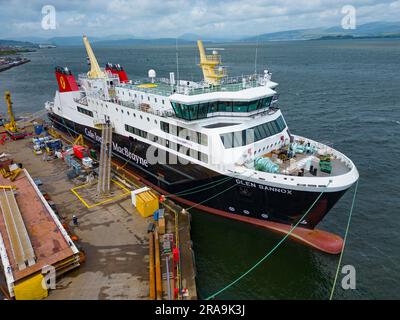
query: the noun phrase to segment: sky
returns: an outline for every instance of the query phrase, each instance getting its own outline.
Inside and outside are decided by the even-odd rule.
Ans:
[[[130,36],[145,38],[176,37],[188,33],[217,38],[237,38],[287,30],[339,26],[344,16],[342,12],[343,6],[352,5],[356,10],[357,23],[360,24],[377,21],[400,21],[400,0],[253,0],[108,0],[48,0],[44,1],[26,0],[0,0],[0,38],[42,37],[47,38],[59,36],[75,36],[84,34],[101,37],[113,35]],[[42,12],[43,6],[54,6],[55,15],[47,15],[48,11]],[[43,29],[42,22],[44,17],[46,23]],[[55,16],[54,20],[45,18]]]

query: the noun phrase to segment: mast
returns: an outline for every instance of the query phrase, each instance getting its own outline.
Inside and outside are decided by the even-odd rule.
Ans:
[[[213,50],[213,55],[206,55],[203,45],[202,41],[198,39],[197,43],[199,51],[200,57],[200,67],[202,68],[204,79],[206,82],[212,85],[219,85],[221,79],[226,75],[223,69],[218,68],[221,62],[221,59],[216,50]]]
[[[87,74],[89,78],[106,78],[105,74],[104,73],[100,68],[96,58],[94,54],[88,39],[87,36],[83,36],[83,40],[91,66],[91,69]]]

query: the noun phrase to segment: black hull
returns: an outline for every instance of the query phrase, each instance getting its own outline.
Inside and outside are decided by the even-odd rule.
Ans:
[[[297,223],[318,197],[320,193],[270,187],[239,179],[231,178],[196,164],[179,164],[165,165],[158,164],[150,165],[146,160],[146,151],[149,145],[140,141],[113,133],[113,157],[127,165],[135,173],[154,186],[162,190],[166,194],[173,194],[182,193],[179,197],[186,206],[193,204],[202,204],[201,209],[213,213],[230,217],[234,219],[240,217],[252,218],[263,222],[268,221],[292,225]],[[302,227],[313,229],[325,216],[347,190],[324,193],[306,217],[306,223],[301,223]],[[83,134],[86,140],[91,143],[93,147],[99,148],[98,137],[102,136],[98,130],[78,124],[60,117],[54,114],[48,114],[49,118],[55,127],[72,135]],[[204,191],[183,194],[187,189],[196,188]]]

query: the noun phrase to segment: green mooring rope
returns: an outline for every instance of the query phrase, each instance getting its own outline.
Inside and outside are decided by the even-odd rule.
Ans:
[[[344,238],[343,243],[342,249],[339,260],[333,285],[331,291],[330,297],[329,300],[332,300],[335,289],[338,276],[340,267],[341,265],[343,255],[348,234],[349,229],[352,216],[352,214],[355,203],[358,187],[358,182],[357,180],[354,193],[351,207],[347,224]]]
[[[206,300],[209,300],[214,298],[229,288],[234,285],[250,273],[255,269],[271,255],[275,252],[275,251],[291,234],[294,230],[304,219],[308,214],[321,197],[324,193],[326,191],[322,191],[310,207],[306,212],[290,230],[270,251],[257,262],[250,268],[240,276],[226,286],[215,293],[209,296]],[[326,188],[328,187],[330,183],[329,182]]]
[[[228,181],[232,179],[234,179],[234,177],[229,176],[217,181],[212,181],[206,184],[199,186],[187,189],[183,191],[175,193],[173,193],[165,195],[165,197],[178,196],[192,194],[210,189],[223,183]]]

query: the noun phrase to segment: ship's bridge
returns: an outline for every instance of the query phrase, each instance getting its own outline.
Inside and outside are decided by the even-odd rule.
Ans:
[[[178,92],[173,94],[169,98],[176,116],[178,118],[191,121],[216,116],[248,116],[255,113],[263,112],[271,106],[277,101],[277,93],[274,89],[278,84],[274,82],[266,80],[264,78],[258,78],[241,77],[242,81],[224,83],[218,86],[210,86],[206,88],[197,88],[184,93]]]

